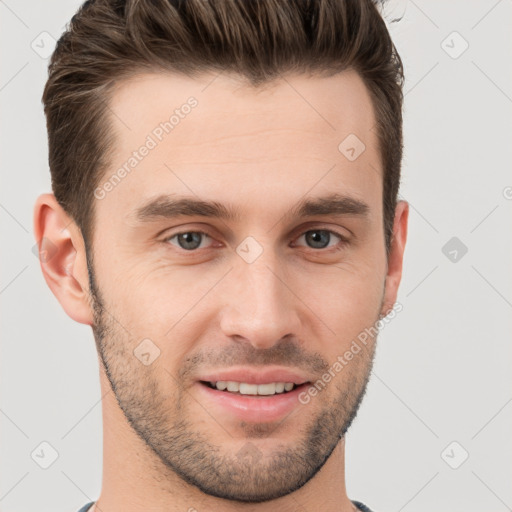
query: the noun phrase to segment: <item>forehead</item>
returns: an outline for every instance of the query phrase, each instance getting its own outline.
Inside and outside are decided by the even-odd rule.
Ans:
[[[174,73],[163,73],[141,74],[118,83],[110,103],[113,125],[120,134],[128,135],[134,129],[147,132],[152,129],[156,113],[161,120],[168,120],[174,111],[185,105],[191,97],[197,101],[192,120],[209,121],[205,124],[195,123],[194,130],[202,139],[219,134],[217,129],[222,128],[220,135],[231,132],[238,133],[244,128],[263,129],[267,130],[294,127],[306,129],[323,137],[336,133],[336,138],[349,130],[364,139],[368,137],[367,131],[374,127],[375,119],[370,95],[359,74],[351,69],[330,77],[323,77],[316,75],[287,75],[258,87],[251,86],[236,74],[224,72],[217,74],[203,74],[193,78]],[[180,132],[185,131],[182,127],[173,133],[174,138],[179,139]],[[243,125],[235,125],[235,120],[244,120]]]
[[[162,193],[186,193],[221,201],[225,195],[235,193],[242,201],[256,198],[261,191],[261,201],[286,200],[281,191],[289,191],[290,198],[301,196],[318,183],[318,188],[330,192],[352,192],[360,196],[375,188],[375,197],[379,198],[381,175],[373,106],[369,93],[361,78],[355,71],[350,70],[331,77],[296,75],[283,76],[273,82],[257,88],[248,85],[235,75],[226,73],[206,74],[193,78],[171,73],[141,74],[118,84],[110,102],[110,118],[116,138],[109,169],[100,185],[123,167],[122,178],[110,188],[104,204],[126,211],[133,210],[138,199]]]

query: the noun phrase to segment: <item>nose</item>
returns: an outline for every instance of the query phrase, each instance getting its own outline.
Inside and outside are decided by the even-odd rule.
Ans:
[[[300,320],[299,313],[300,301],[293,291],[293,284],[283,271],[276,258],[271,255],[271,250],[267,249],[255,262],[248,263],[240,259],[235,260],[235,267],[229,276],[229,286],[224,290],[226,294],[221,316],[220,326],[223,333],[227,336],[245,340],[251,343],[255,348],[262,349],[269,348],[288,335],[299,339]]]

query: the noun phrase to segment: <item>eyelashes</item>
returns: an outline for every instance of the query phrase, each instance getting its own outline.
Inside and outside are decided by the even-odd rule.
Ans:
[[[163,242],[173,243],[170,241],[176,238],[179,240],[181,236],[181,240],[187,244],[192,243],[193,246],[195,241],[190,241],[189,237],[183,237],[183,235],[200,235],[195,237],[196,242],[199,237],[203,237],[212,238],[206,232],[200,231],[182,231],[184,232],[177,233],[173,235],[166,238]],[[197,251],[200,247],[192,248],[185,248],[178,245],[177,247],[188,252],[192,252]],[[176,244],[171,244],[174,245]]]
[[[307,246],[307,248],[321,251],[325,251],[329,249],[334,249],[344,247],[348,243],[348,239],[344,236],[337,232],[329,229],[317,228],[315,229],[310,229],[302,233],[299,237],[299,239],[306,236],[311,233],[327,233],[329,236],[329,243],[331,240],[332,235],[340,240],[338,243],[332,246],[322,247],[315,247]],[[314,244],[317,242],[313,240]]]
[[[320,243],[320,247],[299,244],[298,247],[305,247],[315,252],[329,252],[332,250],[339,250],[345,247],[349,242],[347,237],[338,232],[331,229],[321,228],[312,228],[302,232],[295,240],[299,240],[310,235],[327,234],[327,246],[322,246],[326,237],[319,236],[322,240],[318,241],[318,236],[310,236],[308,241],[314,243]],[[180,252],[189,253],[196,253],[204,249],[208,249],[212,246],[204,247],[203,242],[208,239],[213,240],[215,239],[206,232],[199,230],[190,230],[178,232],[166,237],[162,242],[175,246]],[[330,246],[333,236],[339,240],[336,244]],[[298,245],[294,244],[295,248]]]

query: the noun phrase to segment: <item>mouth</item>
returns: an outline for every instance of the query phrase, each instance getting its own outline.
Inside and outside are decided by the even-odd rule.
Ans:
[[[233,381],[207,381],[201,380],[196,382],[196,387],[199,399],[208,407],[210,416],[215,418],[217,412],[223,417],[227,417],[237,422],[241,420],[250,423],[276,422],[286,420],[291,412],[304,405],[300,399],[301,394],[309,387],[310,383],[306,382],[301,384],[289,383],[271,383],[257,384],[241,383]],[[287,420],[303,421],[304,416],[295,416]]]
[[[217,391],[231,394],[255,397],[265,397],[288,394],[299,388],[302,388],[307,386],[311,383],[307,382],[301,384],[297,384],[290,382],[273,382],[261,384],[255,384],[233,381],[198,381],[203,385]]]

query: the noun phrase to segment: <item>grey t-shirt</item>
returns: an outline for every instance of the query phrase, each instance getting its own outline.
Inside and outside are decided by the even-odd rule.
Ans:
[[[372,512],[370,508],[369,508],[361,502],[352,500],[352,503],[362,512]],[[95,502],[90,502],[80,509],[78,512],[87,512],[89,509],[94,503]]]

